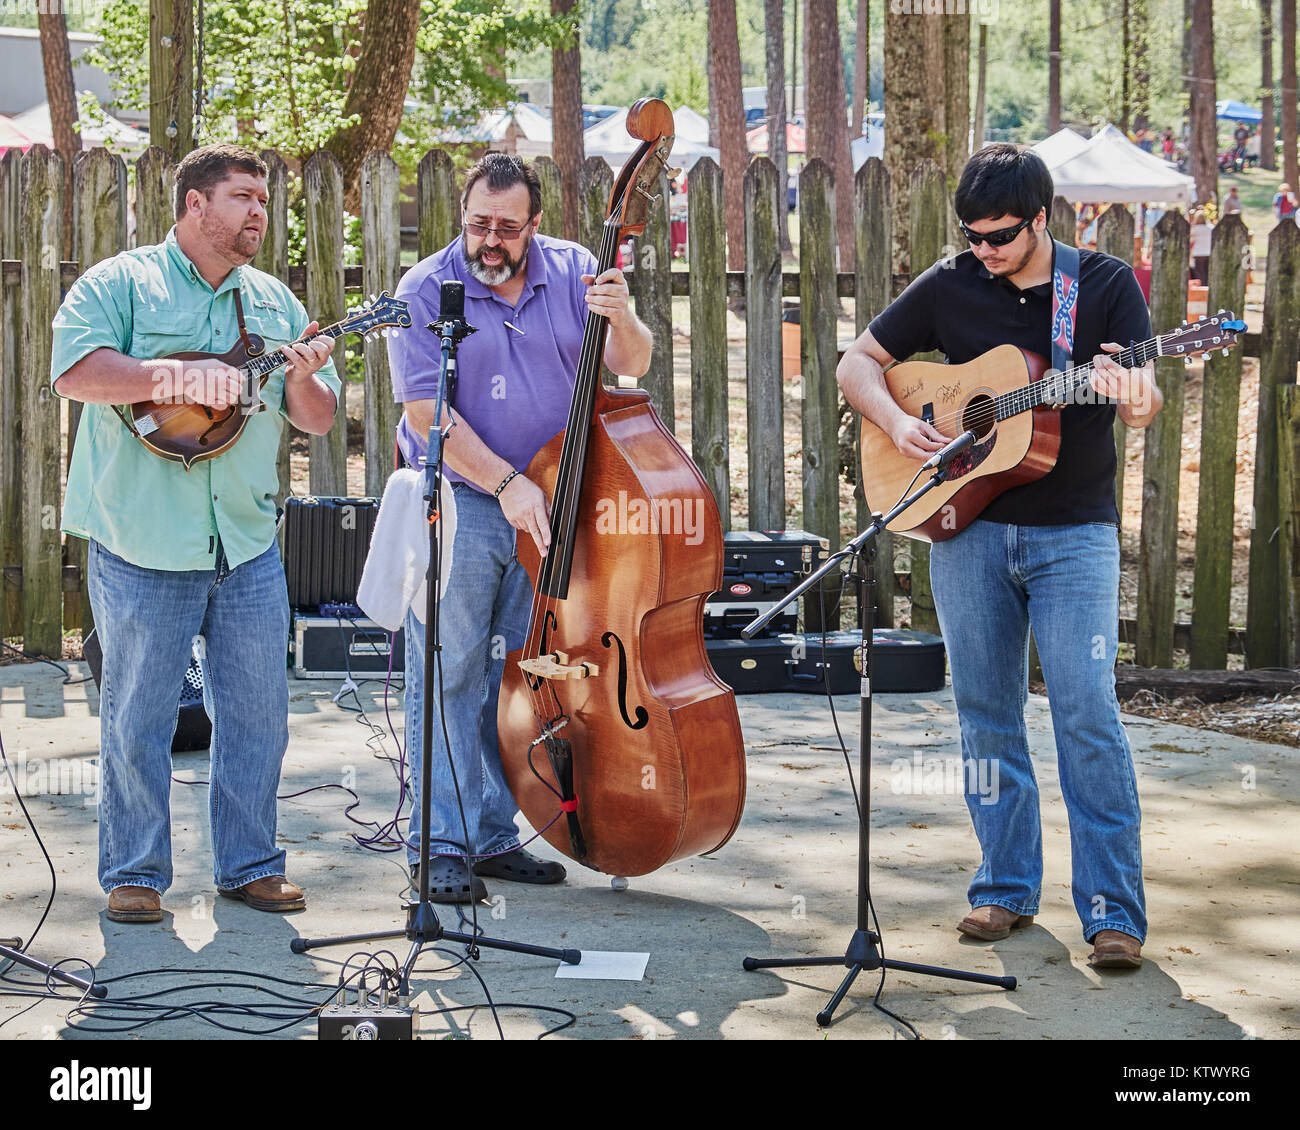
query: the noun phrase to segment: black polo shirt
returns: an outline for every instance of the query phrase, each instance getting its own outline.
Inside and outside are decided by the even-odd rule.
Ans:
[[[900,361],[920,352],[940,350],[951,364],[965,363],[999,345],[1012,344],[1051,359],[1050,328],[1053,304],[1051,282],[1021,290],[1004,278],[994,277],[969,249],[926,270],[868,327],[874,338],[891,356]],[[1114,490],[1116,455],[1113,437],[1114,403],[1074,404],[1061,409],[1061,445],[1056,465],[1042,478],[1000,494],[979,516],[987,520],[1027,525],[1054,525],[1093,522],[1118,522]],[[1074,364],[1085,364],[1101,351],[1101,342],[1126,344],[1151,338],[1149,311],[1131,268],[1120,259],[1084,249],[1080,251],[1080,284],[1075,333]]]

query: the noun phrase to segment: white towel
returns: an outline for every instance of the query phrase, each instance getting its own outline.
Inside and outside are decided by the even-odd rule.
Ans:
[[[399,629],[409,606],[413,609],[418,620],[423,624],[427,599],[425,581],[428,570],[429,534],[424,496],[425,474],[410,468],[395,471],[386,484],[357,595],[357,602],[368,617],[391,632]],[[445,593],[451,569],[456,516],[455,496],[450,484],[443,477],[440,489],[441,514],[439,520],[441,548],[440,596]]]

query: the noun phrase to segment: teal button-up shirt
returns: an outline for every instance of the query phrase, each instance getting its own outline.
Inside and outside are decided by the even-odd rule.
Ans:
[[[260,395],[268,410],[253,413],[233,447],[217,457],[194,464],[189,470],[144,448],[110,405],[84,404],[69,470],[62,529],[72,535],[96,540],[113,553],[141,567],[166,570],[214,569],[219,543],[232,569],[267,550],[275,536],[278,448],[286,420],[283,367],[270,376]],[[121,253],[90,268],[69,291],[54,320],[51,384],[81,359],[103,346],[142,360],[190,350],[224,355],[240,339],[233,294],[239,288],[248,332],[262,336],[270,349],[299,339],[311,319],[285,283],[248,266],[233,269],[215,292],[179,247],[173,227],[163,243]],[[316,373],[338,396],[340,385],[332,360]]]

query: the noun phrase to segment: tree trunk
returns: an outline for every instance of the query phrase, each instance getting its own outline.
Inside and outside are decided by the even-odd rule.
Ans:
[[[784,76],[784,0],[765,0],[765,9],[767,97],[769,156],[776,167],[778,176],[779,206],[777,212],[777,221],[780,250],[784,253],[792,251],[789,230],[787,198],[788,160],[786,137],[787,116]]]
[[[343,118],[359,114],[357,124],[336,131],[325,146],[339,161],[344,176],[344,208],[357,215],[361,205],[361,169],[365,156],[372,151],[388,152],[392,148],[403,113],[403,105],[410,83],[415,54],[415,38],[420,16],[420,0],[389,0],[385,3],[368,5],[365,16],[359,57],[341,112]]]
[[[46,5],[41,5],[37,15],[46,91],[49,105],[53,138],[56,148],[63,157],[65,173],[63,240],[62,257],[71,259],[74,255],[73,240],[73,168],[76,155],[82,146],[78,125],[76,94],[65,15],[59,5],[50,5],[51,11],[46,11]]]
[[[850,108],[850,140],[861,137],[868,93],[869,71],[869,0],[856,0],[856,33],[854,49],[853,89]]]
[[[1129,0],[1130,24],[1130,45],[1133,71],[1130,91],[1133,129],[1150,128],[1150,62],[1149,58],[1150,26],[1147,0]]]
[[[1192,98],[1190,111],[1192,172],[1196,182],[1197,202],[1202,203],[1217,199],[1217,144],[1215,111],[1216,87],[1213,48],[1213,0],[1192,0]]]
[[[1260,166],[1267,170],[1276,170],[1275,141],[1273,47],[1272,0],[1260,0],[1261,23],[1260,27],[1261,47],[1261,110],[1262,116],[1259,133],[1260,143]]]
[[[845,112],[846,99],[836,0],[808,0],[806,16],[806,40],[816,45],[819,65],[808,70],[806,86],[807,113],[806,142],[808,160],[819,157],[832,169],[836,191],[836,234],[839,250],[838,271],[852,271],[855,247],[852,186],[853,174]]]
[[[988,22],[981,20],[978,26],[976,102],[973,115],[972,146],[976,151],[984,146],[986,96],[987,46]]]
[[[552,48],[553,78],[552,155],[561,173],[563,209],[561,229],[564,239],[578,241],[580,233],[579,171],[584,162],[580,48],[580,32],[575,31],[573,43],[568,49]],[[567,14],[573,8],[574,0],[551,0],[551,14],[555,16]]]
[[[946,143],[945,148],[945,167],[950,189],[954,190],[970,154],[969,132],[970,124],[970,15],[964,11],[944,16],[941,23],[943,38]]]
[[[1281,48],[1281,122],[1283,138],[1283,156],[1284,178],[1295,191],[1300,183],[1300,170],[1297,165],[1297,133],[1296,0],[1280,0],[1282,41]]]
[[[716,103],[715,115],[719,132],[724,194],[724,213],[728,237],[728,262],[730,270],[743,270],[745,253],[743,180],[747,157],[744,105],[741,84],[740,57],[735,0],[710,0],[708,7],[710,72],[710,101]]]
[[[1050,0],[1049,21],[1049,51],[1048,130],[1049,134],[1057,132],[1061,127],[1060,84],[1061,50],[1061,0]]]
[[[1132,49],[1130,0],[1122,0],[1120,21],[1121,25],[1121,98],[1118,119],[1119,128],[1126,134],[1130,131],[1131,97]]]
[[[892,185],[907,186],[912,171],[922,159],[930,158],[942,165],[945,154],[940,142],[944,132],[944,99],[941,87],[942,63],[941,15],[914,15],[902,5],[897,13],[891,3],[884,12],[884,111],[886,123],[884,160]],[[893,274],[910,274],[909,208],[897,203],[892,210]],[[905,188],[895,200],[906,200]]]

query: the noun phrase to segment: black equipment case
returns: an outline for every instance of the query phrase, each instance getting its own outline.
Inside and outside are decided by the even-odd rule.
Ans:
[[[706,639],[707,652],[718,676],[738,694],[785,692],[826,693],[828,681],[831,694],[857,694],[860,688],[857,649],[861,636],[855,629],[827,633],[824,659],[821,633],[784,634],[768,639]],[[941,637],[923,632],[895,629],[878,629],[873,633],[874,651],[872,693],[913,693],[940,690],[946,682],[946,654]]]

